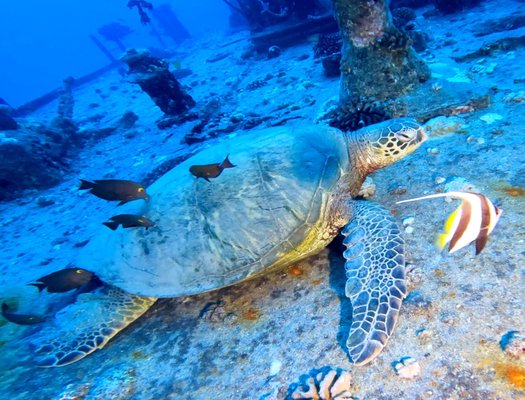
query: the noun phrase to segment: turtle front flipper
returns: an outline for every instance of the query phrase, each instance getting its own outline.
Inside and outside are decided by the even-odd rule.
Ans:
[[[352,323],[347,341],[347,347],[352,361],[358,365],[364,365],[372,361],[385,346],[395,327],[402,301],[406,295],[404,243],[399,226],[388,210],[374,203],[358,200],[349,203],[353,216],[352,221],[343,228],[342,233],[345,237],[343,243],[347,248],[344,252],[347,281],[344,294],[351,300],[353,312]]]
[[[98,349],[104,347],[110,339],[138,318],[154,304],[157,298],[132,295],[114,287],[104,286],[92,292],[79,295],[76,302],[66,307],[56,314],[51,323],[29,338],[30,342],[35,348],[35,362],[38,366],[47,367],[54,367],[68,365],[81,359]]]

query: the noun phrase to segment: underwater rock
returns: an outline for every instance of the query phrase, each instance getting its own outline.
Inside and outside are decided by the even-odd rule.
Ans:
[[[278,360],[279,359],[274,359],[271,364],[269,374],[269,376],[273,376],[277,375],[280,371],[282,367],[282,361]]]
[[[447,135],[453,133],[464,133],[467,125],[465,121],[461,117],[453,116],[438,116],[426,122],[425,127],[426,132],[428,133],[429,137],[437,137]]]
[[[501,35],[496,34],[490,37],[495,36],[500,38],[481,43],[479,49],[473,50],[469,50],[462,54],[453,56],[452,57],[455,61],[459,62],[472,61],[482,57],[492,56],[500,51],[509,52],[515,49],[525,47],[525,28],[521,28],[504,34],[504,37],[499,37]]]
[[[513,30],[518,29],[525,26],[525,14],[519,14],[515,15],[508,15],[501,18],[495,19],[490,19],[477,27],[477,29],[474,35],[479,37],[489,35],[497,32],[501,32]]]
[[[233,132],[238,129],[242,129],[246,130],[258,125],[263,122],[263,119],[250,119],[250,118],[240,122],[234,122],[228,119],[223,120],[219,118],[214,118],[211,120],[204,120],[193,127],[191,132],[185,135],[180,143],[193,144],[201,142],[229,133]],[[266,117],[267,120],[272,117]]]
[[[416,20],[416,13],[411,8],[405,7],[402,7],[393,9],[392,14],[394,26],[403,33],[410,39],[410,44],[416,52],[423,52],[427,47],[427,43],[429,40],[429,35],[420,28]]]
[[[393,363],[393,367],[396,373],[400,378],[405,379],[413,379],[421,375],[421,368],[417,360],[411,357],[407,357],[400,358],[400,360]]]
[[[403,226],[407,226],[412,225],[415,221],[415,217],[413,216],[409,216],[402,219],[402,224]]]
[[[32,126],[15,131],[10,131],[0,134],[0,200],[5,200],[15,198],[24,190],[46,188],[58,183],[67,167],[66,157],[75,148],[68,137],[61,132],[54,129],[41,126]]]
[[[517,92],[512,92],[503,98],[503,101],[509,103],[518,103],[525,102],[525,90],[520,90]]]
[[[410,310],[411,313],[419,313],[428,311],[433,308],[434,304],[430,299],[426,297],[417,290],[412,290],[407,296],[405,300],[404,304],[407,310]],[[412,281],[413,284],[417,282]]]
[[[358,196],[360,196],[364,198],[370,198],[374,196],[376,192],[376,186],[374,182],[373,181],[372,177],[368,176],[363,183],[360,189]]]
[[[175,125],[179,125],[187,122],[196,120],[200,117],[197,113],[193,112],[189,112],[184,114],[176,116],[169,115],[165,115],[158,120],[156,122],[157,127],[162,130],[167,129]]]
[[[243,48],[243,49],[240,55],[240,57],[242,60],[246,60],[257,54],[257,50],[255,46],[252,44],[250,44]]]
[[[58,183],[64,172],[69,167],[67,158],[75,153],[79,147],[86,139],[85,135],[79,135],[77,125],[73,119],[73,110],[74,106],[73,89],[74,80],[71,76],[63,80],[63,88],[59,91],[57,115],[51,122],[49,126],[24,124],[18,131],[6,131],[0,134],[0,200],[16,198],[23,190],[46,188]]]
[[[416,52],[423,52],[427,47],[427,43],[429,39],[429,38],[428,34],[418,29],[410,29],[412,30],[407,30],[405,31],[406,35],[410,38],[412,42],[412,46]]]
[[[393,22],[397,29],[404,29],[407,23],[416,19],[416,14],[411,8],[405,7],[400,7],[392,10]]]
[[[138,51],[132,48],[121,58],[129,67],[128,75],[130,75],[133,82],[139,84],[142,89],[148,94],[155,103],[165,114],[172,115],[179,115],[184,113],[197,104],[193,99],[184,89],[174,76],[169,70],[167,61],[151,56],[147,50]]]
[[[36,202],[39,207],[46,207],[52,205],[56,203],[56,199],[54,197],[50,196],[42,196],[38,197]]]
[[[330,56],[336,53],[340,53],[342,48],[342,40],[341,36],[339,32],[327,34],[320,34],[316,43],[314,46],[314,58],[320,58]]]
[[[87,141],[97,141],[109,136],[113,134],[118,130],[117,126],[109,126],[107,127],[88,129],[81,130],[79,133],[79,137]]]
[[[248,91],[252,91],[260,88],[266,85],[267,85],[267,81],[263,79],[258,79],[254,81],[253,81],[247,85],[245,89]]]
[[[475,6],[481,3],[481,0],[457,0],[453,1],[449,0],[432,0],[436,8],[443,13],[448,14],[459,12],[467,8]]]
[[[411,263],[407,263],[406,270],[407,286],[411,292],[412,291],[413,291],[416,286],[423,280],[423,272],[421,268],[417,267],[413,264]]]
[[[496,63],[491,63],[488,65],[483,65],[483,63],[487,60],[483,59],[479,59],[477,63],[470,68],[468,72],[481,75],[486,75],[493,74],[498,64]]]
[[[387,0],[362,2],[358,1],[334,0],[334,7],[343,40],[341,67],[342,74],[341,78],[340,97],[342,102],[346,102],[350,99],[361,96],[383,100],[396,98],[418,87],[420,83],[427,81],[431,75],[428,67],[412,48],[410,39],[393,25],[388,6]]]
[[[119,124],[121,128],[126,129],[132,128],[135,124],[135,122],[140,118],[132,111],[126,111],[122,116],[119,121]]]
[[[200,312],[199,317],[209,322],[215,323],[226,322],[233,322],[237,318],[234,313],[230,312],[226,312],[223,300],[219,300],[214,302],[208,302]]]
[[[525,335],[521,332],[515,330],[511,330],[504,334],[499,342],[502,349],[506,354],[514,358],[525,361]]]
[[[426,121],[432,118],[443,115],[450,116],[454,116],[487,108],[489,103],[489,99],[488,90],[480,85],[473,85],[469,83],[455,82],[450,82],[443,80],[436,82],[429,82],[412,92],[395,100],[383,103],[393,117],[405,115],[409,115],[416,119]]]
[[[243,121],[243,123],[241,127],[243,130],[247,130],[251,129],[272,118],[271,116],[267,116],[263,117],[257,115],[253,115]]]
[[[350,373],[339,368],[333,369],[330,367],[324,367],[318,370],[312,369],[309,374],[301,376],[299,383],[292,384],[288,390],[287,399],[292,400],[356,400],[357,398],[352,395],[353,388],[352,387]]]
[[[408,190],[409,189],[405,186],[401,185],[397,183],[394,183],[389,186],[388,191],[391,195],[400,195],[405,194]]]
[[[340,76],[340,69],[341,53],[339,52],[322,58],[322,64],[324,71],[325,76],[330,77],[336,77]]]
[[[481,116],[480,119],[481,120],[487,124],[492,124],[500,120],[503,120],[503,116],[499,114],[495,113],[488,113]]]
[[[74,100],[73,93],[73,85],[75,81],[73,77],[68,77],[63,80],[63,86],[59,93],[60,93],[58,99],[57,116],[52,120],[51,125],[54,129],[61,131],[63,135],[67,136],[71,140],[79,144],[81,140],[81,138],[77,136],[78,128],[73,119]]]
[[[464,178],[456,176],[451,176],[446,179],[443,186],[443,191],[446,192],[458,191],[461,192],[469,192],[480,193],[480,190],[473,184],[469,182]],[[445,201],[449,202],[451,199],[446,197]]]
[[[68,384],[61,393],[57,397],[58,400],[77,400],[84,399],[88,394],[90,390],[90,384]]]

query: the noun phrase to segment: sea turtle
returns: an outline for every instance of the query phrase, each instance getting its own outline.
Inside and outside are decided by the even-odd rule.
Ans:
[[[148,230],[142,228],[111,230],[103,227],[76,262],[77,266],[94,272],[106,285],[81,298],[58,313],[51,324],[37,335],[37,363],[42,366],[59,366],[72,363],[101,348],[115,335],[144,313],[160,297],[177,297],[215,290],[258,275],[266,271],[287,266],[320,251],[340,232],[345,236],[346,295],[350,298],[353,308],[352,324],[347,342],[350,357],[355,364],[364,364],[373,360],[386,344],[395,326],[402,301],[406,294],[404,244],[398,224],[388,210],[370,201],[357,199],[358,193],[367,175],[400,159],[414,151],[427,137],[418,122],[407,117],[386,121],[347,133],[322,125],[273,127],[240,137],[230,138],[191,157],[162,176],[148,188],[149,201],[137,200],[122,207],[126,213],[145,215],[157,224]],[[234,166],[209,182],[197,178],[188,171],[192,165],[203,165],[221,161],[228,155]]]

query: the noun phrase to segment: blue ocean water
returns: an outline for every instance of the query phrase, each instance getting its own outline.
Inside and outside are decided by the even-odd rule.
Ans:
[[[521,399],[525,394],[525,309],[523,305],[524,270],[525,116],[525,2],[518,0],[394,0],[387,2],[335,1],[336,6],[358,11],[352,35],[341,34],[331,0],[238,0],[52,2],[21,1],[3,4],[0,16],[0,190],[0,300],[3,304],[0,322],[0,399]],[[440,197],[421,202],[396,204],[403,200],[447,192],[477,192],[480,203]],[[452,252],[434,247],[435,235],[450,229],[449,242],[466,236],[471,242]],[[398,60],[409,67],[407,74],[395,75]],[[371,357],[366,365],[354,364],[361,354]]]
[[[159,41],[151,32],[151,26],[142,25],[137,10],[126,7],[127,2],[108,2],[104,1],[84,2],[72,2],[64,0],[54,0],[46,2],[35,1],[5,2],[2,6],[2,12],[0,16],[0,31],[2,42],[0,57],[3,61],[2,78],[0,86],[1,97],[15,108],[60,86],[63,79],[68,76],[79,77],[90,73],[106,65],[108,61],[106,56],[98,49],[88,35],[94,35],[100,39],[117,58],[120,53],[116,46],[99,35],[98,31],[102,26],[112,23],[119,23],[129,28],[131,32],[123,41],[126,46],[132,48],[154,47],[161,48]],[[196,38],[226,30],[228,25],[228,9],[224,2],[199,0],[189,3],[180,1],[168,2],[156,2],[155,5],[168,4],[188,31]],[[173,47],[174,43],[167,36],[165,46]]]

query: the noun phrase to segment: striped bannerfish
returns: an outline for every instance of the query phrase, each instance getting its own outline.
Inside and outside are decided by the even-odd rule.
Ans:
[[[444,225],[444,232],[437,235],[436,244],[441,250],[449,243],[448,251],[452,253],[466,246],[475,241],[476,255],[480,253],[486,245],[488,237],[497,223],[502,213],[502,210],[494,206],[488,198],[481,194],[466,192],[447,192],[420,197],[396,202],[396,204],[442,197],[450,197],[454,199],[461,200],[461,204],[447,219]]]

